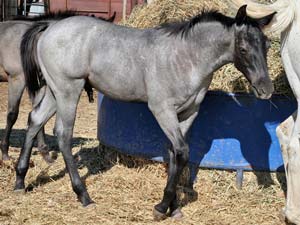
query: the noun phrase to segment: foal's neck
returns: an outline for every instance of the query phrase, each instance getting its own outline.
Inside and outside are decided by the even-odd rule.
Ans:
[[[194,29],[189,38],[191,39],[193,47],[194,48],[196,47],[200,54],[197,55],[197,59],[200,64],[202,75],[209,75],[224,65],[233,62],[234,54],[234,44],[235,42],[234,27],[227,27],[219,22],[215,22],[200,23],[195,26]]]

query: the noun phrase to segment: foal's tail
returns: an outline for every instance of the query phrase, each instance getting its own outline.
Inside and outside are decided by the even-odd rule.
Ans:
[[[251,0],[230,0],[234,5],[237,8],[243,5],[247,4],[247,12],[249,16],[256,17],[263,17],[272,13],[277,12],[271,22],[265,29],[267,31],[279,33],[285,30],[293,21],[293,20],[297,18],[297,5],[296,0],[278,0],[275,2],[271,4],[262,4],[254,2]],[[300,16],[299,14],[298,17]]]
[[[25,77],[27,87],[30,95],[35,96],[36,92],[43,86],[46,84],[40,69],[37,57],[37,43],[41,32],[45,31],[49,25],[49,23],[47,22],[38,22],[31,26],[23,36],[22,38],[21,45],[21,59]]]

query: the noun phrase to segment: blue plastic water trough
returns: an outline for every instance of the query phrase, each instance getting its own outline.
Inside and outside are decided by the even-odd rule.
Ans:
[[[224,169],[237,170],[239,179],[238,184],[242,182],[242,171],[246,170],[267,171],[283,171],[283,163],[279,143],[277,139],[275,130],[279,123],[285,120],[296,108],[296,102],[284,96],[276,96],[272,97],[271,101],[265,100],[258,100],[254,96],[246,94],[236,94],[217,92],[209,92],[206,97],[200,108],[200,112],[191,129],[189,137],[190,153],[190,162],[201,167]],[[167,160],[168,155],[167,150],[169,142],[160,128],[154,117],[148,109],[146,104],[140,103],[126,103],[110,99],[99,94],[98,135],[99,140],[104,144],[115,148],[127,154],[149,158],[154,160],[163,161]]]

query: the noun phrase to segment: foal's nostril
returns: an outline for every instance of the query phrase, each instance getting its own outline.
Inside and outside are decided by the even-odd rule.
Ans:
[[[261,79],[258,83],[257,81],[257,85],[259,88],[259,93],[262,94],[269,95],[267,94],[272,94],[274,91],[274,86],[271,80],[269,79]]]

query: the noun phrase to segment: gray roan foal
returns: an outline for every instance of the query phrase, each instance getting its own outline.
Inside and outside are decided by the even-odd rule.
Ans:
[[[170,158],[167,183],[161,202],[154,207],[154,216],[156,220],[164,219],[169,209],[170,216],[177,218],[182,216],[176,197],[176,187],[180,175],[189,158],[189,147],[185,139],[186,134],[198,113],[199,107],[207,91],[212,79],[212,73],[225,64],[232,62],[246,77],[253,87],[254,92],[257,97],[264,99],[270,98],[273,91],[273,86],[268,74],[266,59],[268,40],[260,29],[270,22],[274,14],[258,19],[249,18],[246,14],[246,6],[242,6],[239,10],[235,18],[230,18],[214,11],[204,12],[188,21],[168,24],[157,28],[143,30],[124,27],[87,17],[72,17],[58,22],[49,26],[45,23],[36,24],[23,36],[21,52],[23,64],[30,92],[37,95],[41,87],[40,80],[45,79],[47,87],[40,102],[32,111],[29,117],[29,125],[25,140],[16,169],[16,179],[15,190],[21,190],[25,188],[24,180],[27,172],[33,140],[41,128],[53,114],[57,112],[57,135],[60,149],[63,155],[71,180],[73,189],[81,202],[85,207],[93,202],[80,178],[71,151],[71,142],[77,106],[86,78],[88,78],[92,86],[111,98],[127,101],[136,101],[147,102],[149,108],[173,146],[169,151]],[[38,74],[38,64],[42,72]]]
[[[8,104],[6,128],[5,128],[0,147],[2,154],[2,160],[9,160],[8,150],[9,146],[9,139],[13,125],[14,125],[18,117],[20,101],[25,88],[25,79],[20,54],[20,48],[22,37],[27,30],[36,22],[44,21],[53,22],[68,17],[77,15],[77,12],[73,11],[63,11],[61,12],[51,13],[33,18],[25,17],[18,17],[12,20],[0,23],[0,64],[8,75]],[[42,129],[37,136],[38,148],[47,162],[52,162],[53,160],[49,155],[47,146],[44,137],[44,129]],[[89,100],[93,102],[93,94],[92,89],[89,84],[89,82],[86,82],[85,89],[88,93]],[[37,96],[31,96],[31,99],[34,105],[40,101]],[[115,17],[115,13],[108,21],[112,22]]]

